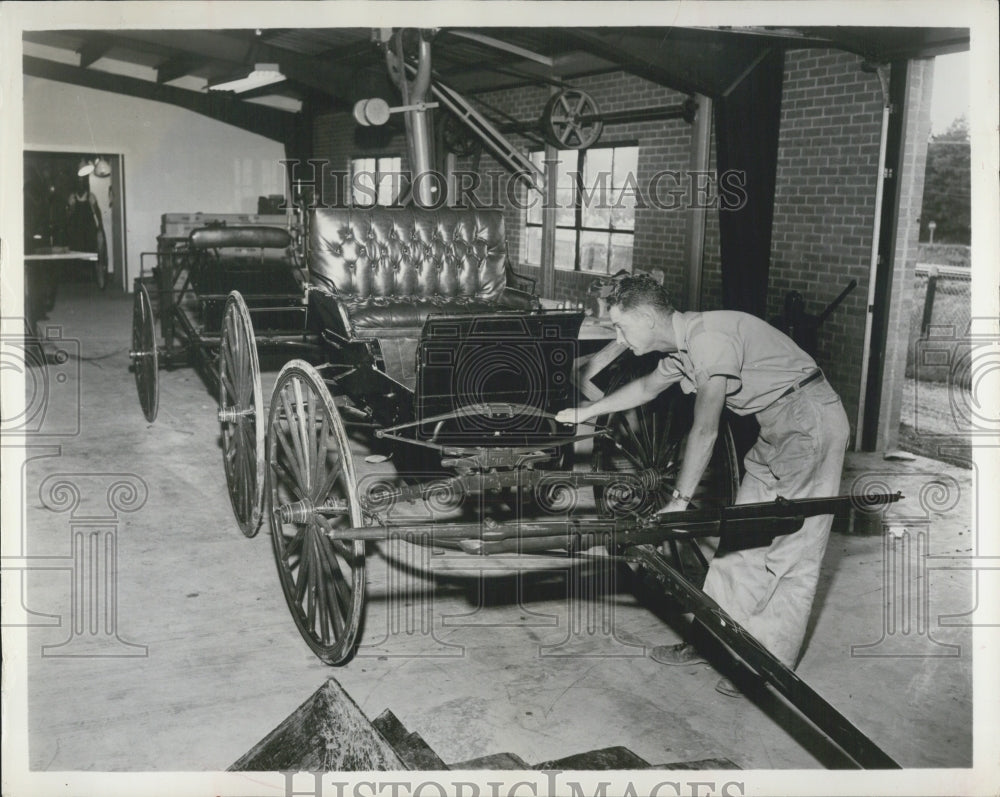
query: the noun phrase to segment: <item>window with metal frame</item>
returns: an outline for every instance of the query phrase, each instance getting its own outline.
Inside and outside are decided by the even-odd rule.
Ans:
[[[402,159],[398,156],[352,158],[350,162],[350,189],[351,205],[359,207],[388,206],[398,203],[402,184]]]
[[[638,145],[620,145],[579,150],[561,150],[557,152],[556,179],[556,230],[555,267],[560,270],[610,274],[623,269],[631,271],[634,237],[637,179]],[[541,262],[542,198],[538,193],[528,192],[525,213],[525,262],[536,265]],[[540,168],[544,168],[544,150],[530,151],[530,159]]]

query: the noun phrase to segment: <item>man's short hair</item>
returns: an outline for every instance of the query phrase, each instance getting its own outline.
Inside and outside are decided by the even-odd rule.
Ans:
[[[648,275],[624,276],[615,281],[606,298],[607,307],[619,306],[622,311],[628,311],[637,307],[646,306],[662,312],[671,313],[675,310],[668,291]]]

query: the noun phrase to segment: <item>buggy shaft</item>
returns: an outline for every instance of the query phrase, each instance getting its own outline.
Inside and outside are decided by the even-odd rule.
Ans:
[[[726,613],[714,600],[688,581],[658,553],[648,546],[630,546],[626,552],[626,558],[637,563],[657,580],[666,592],[680,602],[714,636],[729,647],[808,719],[839,746],[862,768],[883,769],[899,769],[900,765],[764,647],[760,642]]]
[[[793,500],[779,499],[775,501],[739,505],[714,509],[700,509],[658,514],[650,517],[592,518],[496,522],[491,519],[481,522],[430,523],[418,522],[330,530],[330,538],[350,540],[380,540],[390,538],[430,538],[458,540],[476,540],[488,543],[517,538],[565,538],[567,546],[576,544],[582,535],[603,536],[611,545],[630,545],[662,542],[672,538],[690,538],[720,535],[727,531],[750,539],[758,545],[766,545],[776,535],[793,533],[800,528],[805,517],[832,513],[852,505],[868,507],[891,503],[902,498],[900,493]]]

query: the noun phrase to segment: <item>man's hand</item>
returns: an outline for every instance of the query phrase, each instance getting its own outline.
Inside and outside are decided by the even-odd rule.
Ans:
[[[555,414],[555,418],[558,423],[565,424],[578,424],[590,419],[592,415],[589,410],[591,405],[589,402],[585,402],[577,407],[572,407],[564,409]]]
[[[682,500],[674,499],[656,512],[657,515],[667,514],[668,513],[684,511],[689,508],[689,504]]]
[[[655,513],[654,517],[668,513],[684,511],[689,508],[688,502],[678,499],[672,499],[669,503]],[[668,540],[664,540],[659,547],[661,553],[666,556],[671,556],[671,551]],[[670,529],[672,533],[678,535],[683,535],[687,533],[685,529],[675,528]]]

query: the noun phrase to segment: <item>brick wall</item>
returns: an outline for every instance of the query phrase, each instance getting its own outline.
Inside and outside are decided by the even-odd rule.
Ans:
[[[882,96],[878,76],[860,71],[861,57],[835,51],[800,50],[786,53],[768,294],[768,318],[782,314],[786,292],[797,290],[804,296],[806,313],[817,314],[854,278],[859,285],[820,328],[817,360],[841,396],[853,428],[857,412],[862,362],[882,112]]]

